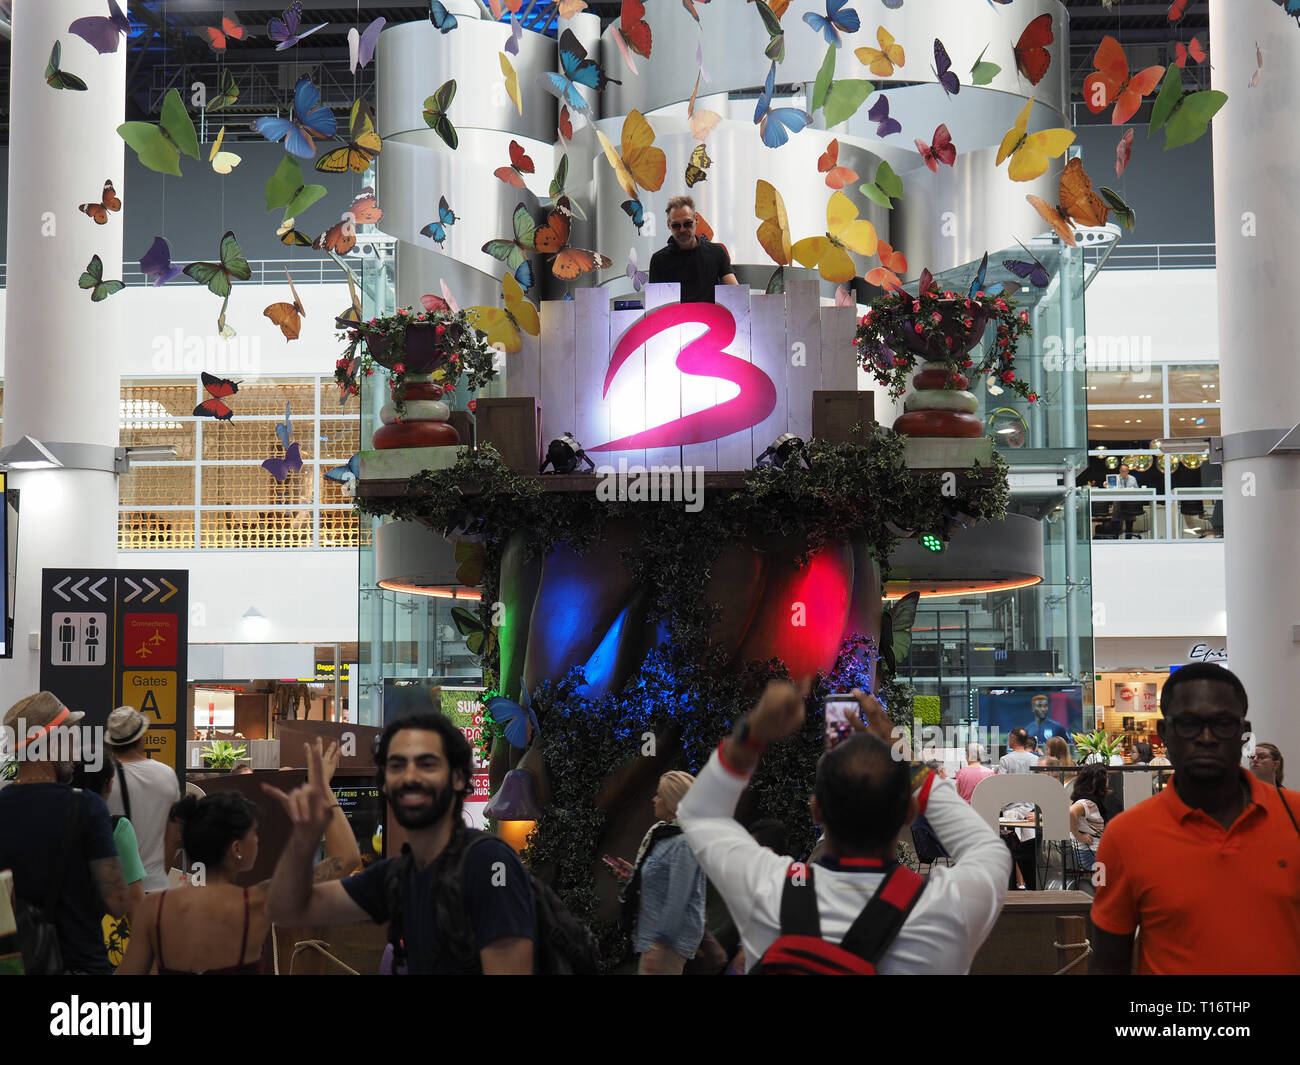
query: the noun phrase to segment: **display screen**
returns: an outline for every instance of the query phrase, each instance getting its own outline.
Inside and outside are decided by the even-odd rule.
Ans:
[[[351,827],[363,859],[368,865],[370,860],[383,857],[382,829],[384,805],[380,790],[373,777],[361,777],[353,779],[338,777],[332,784],[332,790]]]
[[[1039,740],[1040,751],[1051,736],[1064,736],[1068,740],[1074,733],[1083,731],[1082,687],[1056,688],[1029,687],[1017,688],[986,687],[978,689],[978,721],[983,728],[997,728],[1004,738],[1013,728],[1021,727]]]

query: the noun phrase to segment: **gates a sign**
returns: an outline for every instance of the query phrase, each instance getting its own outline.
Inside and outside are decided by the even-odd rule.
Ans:
[[[145,743],[146,754],[182,772],[177,756],[189,731],[189,710],[185,696],[187,676],[188,571],[44,569],[42,583],[41,688],[57,695],[69,708],[86,712],[83,726],[105,726],[110,712],[118,706],[131,706],[141,711],[151,724]]]

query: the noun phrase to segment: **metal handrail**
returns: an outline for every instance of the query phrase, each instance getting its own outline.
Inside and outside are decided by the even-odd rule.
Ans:
[[[1141,244],[1120,241],[1107,258],[1106,267],[1107,271],[1119,270],[1214,269],[1216,265],[1216,245],[1212,242],[1163,243]],[[1105,248],[1084,246],[1085,263],[1099,260],[1105,252]]]

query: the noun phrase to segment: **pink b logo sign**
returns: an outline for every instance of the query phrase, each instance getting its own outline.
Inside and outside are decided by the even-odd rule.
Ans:
[[[648,314],[624,335],[613,351],[601,395],[607,396],[619,369],[633,352],[663,331],[680,325],[703,324],[708,331],[682,348],[674,363],[683,374],[726,380],[739,386],[739,394],[726,402],[587,450],[599,452],[678,446],[713,441],[756,425],[774,411],[777,397],[774,383],[761,369],[722,350],[735,339],[736,321],[726,308],[709,302],[667,305]]]

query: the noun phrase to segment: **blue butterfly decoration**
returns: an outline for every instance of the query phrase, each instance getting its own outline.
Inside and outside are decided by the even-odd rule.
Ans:
[[[775,77],[776,65],[774,61],[770,67],[763,91],[758,99],[753,121],[760,127],[760,134],[765,145],[771,148],[780,147],[787,142],[790,133],[798,133],[812,122],[812,116],[806,111],[791,107],[772,108],[771,103],[775,88]]]
[[[868,112],[868,119],[877,123],[876,136],[882,138],[902,131],[901,123],[889,116],[889,100],[882,92]]]
[[[622,210],[627,214],[632,222],[640,232],[645,222],[645,214],[644,207],[640,200],[633,199],[622,202],[621,206]]]
[[[430,11],[429,18],[434,27],[443,34],[447,34],[458,27],[458,19],[448,11],[445,5],[438,0],[430,0]]]
[[[935,38],[933,47],[935,63],[934,71],[940,84],[948,95],[955,95],[959,93],[960,84],[957,76],[951,69],[951,60],[948,52],[940,40]]]
[[[487,710],[493,721],[504,726],[505,739],[514,747],[520,749],[525,748],[539,727],[536,716],[531,707],[528,693],[525,688],[523,692],[524,705],[498,695],[487,702]]]
[[[990,6],[994,6],[995,2],[997,4],[1005,5],[1010,4],[1013,0],[989,0]]]
[[[561,73],[547,72],[539,78],[544,88],[573,110],[586,113],[588,105],[577,89],[580,86],[601,91],[607,83],[622,84],[619,80],[608,77],[596,61],[589,58],[588,54],[571,30],[566,29],[558,42]]]
[[[526,259],[514,272],[515,279],[525,291],[531,290],[535,283],[535,275],[533,266],[531,261]]]
[[[882,0],[883,5],[888,9],[892,10],[896,10],[902,7],[904,0]],[[1001,2],[1010,2],[1010,0],[1001,0]]]
[[[286,400],[285,415],[283,423],[276,424],[275,428],[276,434],[284,448],[288,449],[293,440],[293,431],[290,419],[290,404]]]
[[[291,118],[269,117],[258,118],[254,123],[254,128],[269,141],[278,142],[283,138],[286,151],[300,158],[313,158],[315,154],[314,140],[322,140],[334,137],[337,131],[337,123],[333,111],[321,104],[321,93],[312,82],[309,75],[302,75],[295,86]]]
[[[423,227],[420,231],[421,234],[430,238],[442,246],[447,238],[446,229],[457,221],[457,217],[450,209],[445,196],[441,196],[439,200],[439,214],[437,219]]]
[[[1287,15],[1294,16],[1297,20],[1297,24],[1300,25],[1300,0],[1272,0],[1276,5],[1283,8]]]
[[[860,23],[858,13],[852,8],[844,10],[849,0],[826,0],[826,16],[811,12],[804,14],[803,21],[816,31],[820,32],[826,42],[838,48],[842,46],[841,33],[850,34],[859,31]]]
[[[326,478],[341,484],[346,487],[354,484],[359,478],[359,452],[352,456],[346,464],[328,469],[325,473]]]
[[[989,258],[988,252],[986,251],[968,292],[968,299],[974,299],[977,292],[983,292],[986,296],[995,297],[1004,293],[1006,286],[1002,283],[997,283],[990,287],[986,287],[986,281]]]

